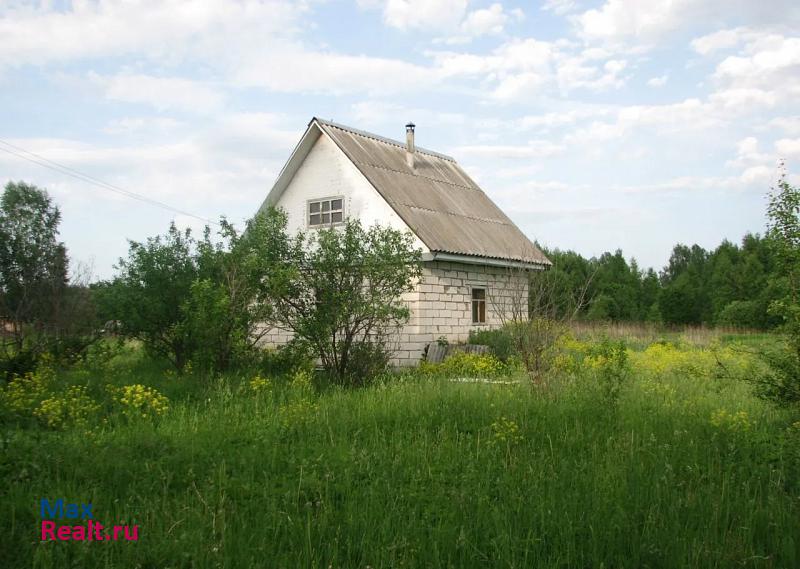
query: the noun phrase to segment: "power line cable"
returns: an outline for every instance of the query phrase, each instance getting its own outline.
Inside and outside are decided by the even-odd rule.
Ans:
[[[153,206],[161,208],[179,214],[194,218],[209,224],[220,225],[216,222],[169,205],[165,203],[125,189],[95,177],[59,163],[33,152],[8,142],[0,139],[0,150],[17,157],[57,172],[129,198],[138,200]]]

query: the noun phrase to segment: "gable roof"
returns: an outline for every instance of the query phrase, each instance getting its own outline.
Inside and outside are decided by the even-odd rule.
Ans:
[[[282,171],[266,202],[272,204],[276,202],[319,135],[311,132],[317,129],[329,136],[408,226],[432,252],[492,259],[537,265],[551,265],[545,256],[491,200],[451,157],[416,147],[413,169],[406,160],[406,144],[314,117],[310,123],[305,135]]]

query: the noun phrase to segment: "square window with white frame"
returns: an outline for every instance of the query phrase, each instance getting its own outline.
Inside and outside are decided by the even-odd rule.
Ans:
[[[344,222],[344,200],[342,196],[315,200],[309,200],[307,203],[307,220],[309,228],[333,226]]]
[[[486,288],[472,288],[471,294],[472,314],[472,324],[486,324]]]

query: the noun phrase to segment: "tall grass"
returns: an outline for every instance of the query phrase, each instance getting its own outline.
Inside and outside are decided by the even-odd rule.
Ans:
[[[743,383],[683,373],[681,365],[641,367],[623,389],[618,405],[608,405],[591,376],[565,376],[546,390],[535,390],[525,384],[507,386],[458,383],[405,376],[359,391],[329,389],[319,394],[301,381],[276,378],[254,390],[246,378],[228,377],[204,383],[193,377],[171,378],[148,362],[130,360],[81,381],[148,382],[171,396],[171,411],[159,420],[116,419],[95,429],[58,432],[9,426],[3,431],[0,567],[663,567],[800,567],[800,428],[791,412],[772,409],[752,397]],[[139,524],[139,542],[63,543],[39,541],[39,498],[93,503],[95,516],[102,524]]]
[[[667,326],[645,322],[606,322],[574,321],[570,325],[573,334],[582,338],[592,338],[602,335],[624,340],[631,344],[643,346],[659,341],[666,340],[674,341],[681,340],[693,345],[706,346],[716,342],[725,342],[758,343],[768,341],[774,338],[774,334],[764,331],[722,326],[716,327],[710,327],[702,325],[692,326]]]

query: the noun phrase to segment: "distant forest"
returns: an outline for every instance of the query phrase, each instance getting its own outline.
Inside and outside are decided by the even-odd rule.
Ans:
[[[775,271],[774,255],[767,239],[757,234],[747,234],[738,245],[725,240],[711,252],[699,246],[675,245],[666,267],[658,273],[652,269],[641,270],[634,259],[627,261],[621,250],[588,259],[572,251],[544,250],[554,265],[547,276],[558,290],[567,293],[561,298],[568,298],[589,284],[585,296],[587,301],[578,313],[579,319],[605,321],[647,321],[669,325],[709,325],[767,329],[777,326],[781,319],[767,313],[770,302],[785,295],[785,284]],[[567,301],[561,309],[566,311]]]

